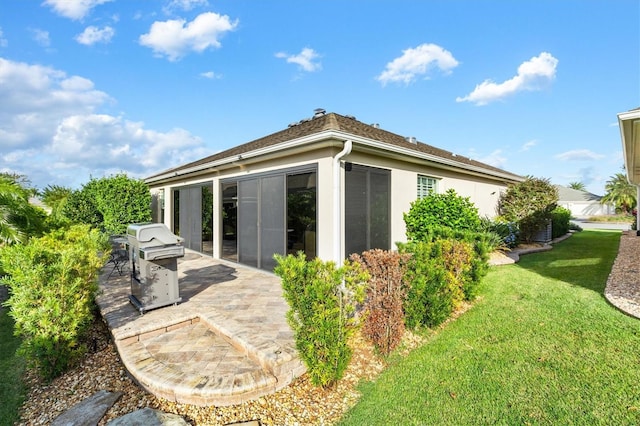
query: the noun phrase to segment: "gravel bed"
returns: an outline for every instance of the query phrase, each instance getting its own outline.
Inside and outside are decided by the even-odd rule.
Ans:
[[[358,336],[353,341],[354,355],[344,378],[333,389],[323,389],[312,386],[304,375],[289,386],[276,393],[243,404],[226,407],[201,407],[176,403],[154,397],[143,390],[130,378],[120,361],[116,350],[106,326],[101,319],[96,319],[90,338],[90,353],[86,355],[79,365],[47,385],[42,383],[32,371],[28,371],[26,379],[31,390],[21,410],[21,425],[43,425],[48,424],[67,409],[100,390],[119,391],[124,394],[106,414],[98,425],[105,425],[108,421],[144,407],[149,407],[180,415],[193,425],[225,425],[243,421],[258,420],[261,425],[334,425],[349,408],[355,404],[359,397],[356,387],[360,380],[374,380],[386,365],[374,353],[370,345]],[[605,295],[610,302],[629,314],[640,317],[640,268],[636,257],[640,250],[640,238],[630,233],[623,233],[617,258],[608,279]],[[407,332],[403,343],[404,349],[401,353],[406,354],[423,343],[424,339]],[[471,307],[466,304],[451,320]]]
[[[226,407],[202,407],[172,402],[154,397],[139,387],[129,376],[120,361],[105,324],[100,320],[95,320],[90,339],[91,353],[87,354],[78,366],[48,384],[43,384],[31,370],[27,374],[27,381],[31,389],[21,411],[21,425],[43,425],[48,424],[67,409],[100,390],[119,391],[124,394],[106,414],[98,425],[104,425],[110,420],[145,407],[154,408],[181,415],[190,423],[196,425],[224,425],[243,421],[258,420],[261,425],[326,425],[335,424],[348,408],[354,405],[360,397],[355,387],[361,379],[373,380],[386,366],[374,353],[371,347],[360,336],[353,339],[354,356],[344,378],[333,389],[323,389],[312,386],[304,375],[289,386],[276,393],[243,404]],[[420,345],[421,338],[407,334],[404,344],[407,349]]]
[[[640,317],[640,265],[638,262],[638,254],[640,254],[640,237],[636,236],[635,231],[622,232],[618,253],[610,274],[607,281],[605,292],[605,296],[609,302],[624,312],[639,319]]]

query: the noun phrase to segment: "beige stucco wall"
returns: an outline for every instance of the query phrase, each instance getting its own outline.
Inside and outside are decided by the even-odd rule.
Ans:
[[[410,204],[417,199],[417,175],[423,175],[438,179],[438,192],[442,193],[452,188],[461,196],[468,197],[477,206],[480,216],[495,217],[497,204],[500,193],[506,189],[506,184],[489,179],[423,165],[403,162],[396,160],[369,154],[355,152],[344,159],[344,160],[359,164],[383,168],[391,170],[391,243],[406,242],[406,229],[403,216],[410,208]]]
[[[266,160],[257,162],[240,161],[226,169],[209,172],[189,179],[179,179],[163,184],[151,184],[152,192],[163,188],[165,192],[165,223],[171,230],[173,225],[173,189],[206,182],[213,182],[214,216],[214,230],[222,229],[220,181],[224,179],[236,178],[273,171],[317,164],[317,256],[328,261],[333,259],[334,226],[333,215],[334,204],[333,197],[333,158],[342,148],[342,142],[330,146],[325,146],[313,151],[274,155]],[[417,197],[417,175],[421,174],[439,179],[438,191],[443,192],[451,188],[461,195],[469,198],[478,207],[480,215],[493,217],[500,192],[506,190],[506,184],[489,178],[467,175],[458,172],[416,163],[410,163],[386,156],[363,152],[356,147],[352,153],[343,158],[342,165],[345,161],[368,166],[383,168],[391,170],[391,213],[390,222],[392,247],[395,248],[395,243],[406,241],[403,214],[409,210],[411,204]],[[340,213],[340,237],[342,248],[344,254],[344,199],[342,199]],[[214,257],[220,258],[220,232],[214,231]],[[340,192],[344,195],[344,167],[340,169]]]

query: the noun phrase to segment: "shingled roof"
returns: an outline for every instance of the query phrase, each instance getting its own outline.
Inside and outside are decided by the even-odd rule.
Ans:
[[[408,141],[405,137],[356,120],[355,117],[342,115],[334,113],[319,113],[310,118],[289,125],[286,129],[235,147],[195,161],[162,172],[147,178],[147,180],[152,180],[157,177],[173,173],[229,158],[233,158],[243,154],[326,131],[338,131],[402,148],[437,157],[442,159],[491,171],[511,177],[515,180],[521,180],[522,177],[499,168],[420,142],[413,143]]]

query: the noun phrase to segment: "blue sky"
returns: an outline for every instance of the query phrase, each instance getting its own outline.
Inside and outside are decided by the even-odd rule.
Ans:
[[[559,185],[581,180],[595,194],[603,194],[605,181],[621,170],[623,159],[616,114],[640,106],[640,4],[637,0],[433,1],[395,1],[120,0],[3,0],[0,9],[0,171],[23,173],[40,189],[52,184],[77,188],[91,178],[122,172],[139,178],[287,128],[288,124],[312,115],[315,108],[355,116],[365,123],[379,123],[381,128],[524,175],[548,178]]]

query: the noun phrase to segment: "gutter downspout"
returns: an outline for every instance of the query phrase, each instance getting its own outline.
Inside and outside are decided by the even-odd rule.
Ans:
[[[344,148],[333,159],[333,223],[334,227],[333,231],[333,255],[336,266],[340,267],[343,261],[342,253],[341,212],[342,214],[341,203],[341,198],[340,163],[341,159],[351,153],[352,147],[352,142],[350,139],[344,141]]]

